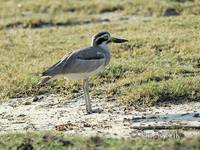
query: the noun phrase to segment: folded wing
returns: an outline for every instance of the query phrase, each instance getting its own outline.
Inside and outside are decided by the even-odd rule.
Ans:
[[[93,71],[97,69],[105,63],[105,56],[101,51],[99,48],[89,47],[90,48],[86,48],[75,51],[65,56],[60,60],[45,71],[41,74],[42,77],[49,76],[54,76],[59,74],[76,73],[87,73]]]
[[[63,72],[64,74],[71,73],[88,73],[94,71],[100,67],[105,64],[105,56],[101,51],[101,50],[97,48],[91,47],[92,48],[88,48],[80,50],[76,53],[73,54],[71,58],[69,58],[68,63],[66,67],[64,67]]]

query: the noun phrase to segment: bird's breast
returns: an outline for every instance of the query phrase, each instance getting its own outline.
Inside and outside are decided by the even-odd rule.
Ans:
[[[105,70],[105,66],[101,65],[103,66],[101,66],[95,70],[90,72],[76,73],[69,73],[64,75],[65,77],[65,78],[74,80],[85,79],[97,74]]]

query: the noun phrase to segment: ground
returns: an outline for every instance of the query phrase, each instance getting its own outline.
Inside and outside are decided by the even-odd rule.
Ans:
[[[26,148],[49,149],[60,149],[64,148],[75,149],[120,149],[161,149],[199,149],[200,142],[199,144],[200,110],[200,102],[186,102],[181,104],[175,105],[172,104],[161,107],[132,107],[128,108],[114,101],[106,101],[102,99],[92,99],[93,108],[100,108],[104,110],[100,113],[86,114],[84,102],[82,96],[79,97],[72,100],[65,100],[65,98],[54,95],[41,95],[38,97],[33,97],[10,99],[0,105],[0,122],[1,126],[0,145],[0,149],[4,149],[17,148],[21,149]]]
[[[63,0],[58,2],[48,0],[30,1],[0,0],[2,5],[0,7],[0,82],[0,146],[5,149],[27,146],[39,147],[37,137],[41,139],[56,137],[56,142],[51,145],[42,143],[51,150],[51,146],[60,146],[67,144],[77,150],[77,143],[90,146],[102,149],[106,144],[105,140],[110,139],[107,146],[111,149],[122,148],[118,145],[128,145],[126,149],[134,149],[133,145],[136,145],[135,149],[146,148],[152,149],[161,147],[174,149],[179,148],[188,148],[199,149],[199,127],[200,119],[199,115],[200,97],[200,47],[199,20],[200,8],[198,0],[155,0],[149,1],[145,0],[137,1],[83,1],[85,2]],[[93,35],[100,31],[109,31],[113,36],[127,38],[130,42],[119,45],[115,44],[110,45],[112,52],[112,61],[103,73],[90,79],[90,91],[93,107],[103,108],[103,112],[89,115],[85,113],[84,101],[82,95],[82,81],[75,81],[65,80],[61,77],[56,78],[40,88],[37,84],[40,79],[39,74],[62,57],[66,53],[79,48],[89,46]],[[12,144],[12,138],[19,140]],[[73,136],[66,141],[65,136]],[[46,134],[44,130],[54,132]],[[83,143],[84,139],[90,143]],[[155,139],[151,142],[150,137]],[[19,132],[14,135],[14,131]]]
[[[103,99],[93,99],[92,103],[93,109],[98,108],[102,109],[103,111],[99,113],[87,114],[85,108],[85,103],[82,96],[72,100],[65,101],[64,98],[53,95],[42,95],[36,99],[37,98],[32,97],[17,99],[12,99],[0,105],[0,115],[1,113],[0,122],[1,126],[0,130],[4,132],[9,131],[40,131],[45,130],[62,131],[67,134],[71,134],[89,136],[96,135],[106,137],[135,137],[139,136],[144,137],[173,137],[178,132],[179,135],[186,136],[193,136],[199,134],[200,124],[200,102],[189,102],[177,105],[168,105],[161,107],[132,107],[128,108],[114,101],[106,101]]]

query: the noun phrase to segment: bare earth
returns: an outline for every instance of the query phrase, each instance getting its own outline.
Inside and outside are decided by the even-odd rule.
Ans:
[[[35,101],[33,97],[11,99],[0,104],[0,133],[4,133],[6,131],[21,131],[54,130],[61,131],[67,134],[92,135],[98,135],[110,137],[133,137],[137,136],[154,137],[184,136],[192,136],[195,134],[200,134],[200,102],[193,102],[176,105],[170,105],[163,107],[134,108],[130,110],[127,110],[118,103],[114,101],[109,101],[94,99],[92,100],[93,108],[102,108],[103,112],[99,113],[95,113],[87,115],[85,111],[85,107],[83,97],[75,99],[69,101],[55,95],[41,95]],[[187,127],[187,131],[183,129]],[[173,130],[177,128],[179,130]]]

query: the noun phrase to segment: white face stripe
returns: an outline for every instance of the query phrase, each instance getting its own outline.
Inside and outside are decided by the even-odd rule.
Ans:
[[[108,39],[110,39],[110,35],[108,34],[104,34],[99,37],[95,39],[95,42],[102,38],[106,36],[108,36]]]

